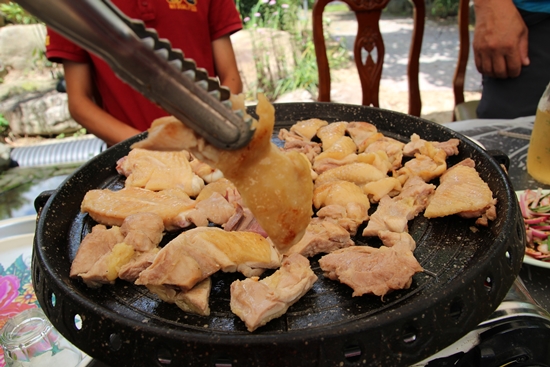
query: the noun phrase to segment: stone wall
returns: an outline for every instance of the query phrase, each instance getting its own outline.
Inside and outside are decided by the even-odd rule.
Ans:
[[[0,71],[3,70],[2,83],[0,83],[0,112],[9,122],[11,134],[17,136],[49,136],[73,132],[82,128],[70,116],[67,105],[67,97],[65,93],[59,93],[55,89],[58,79],[57,73],[60,68],[52,68],[44,57],[46,30],[43,24],[33,24],[31,25],[9,25],[0,28]]]

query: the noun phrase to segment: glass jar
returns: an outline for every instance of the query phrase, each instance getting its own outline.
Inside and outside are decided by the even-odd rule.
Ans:
[[[4,357],[6,366],[15,367],[31,366],[34,367],[45,366],[73,367],[79,364],[83,356],[81,351],[71,344],[61,335],[55,329],[45,315],[41,309],[33,308],[24,311],[8,320],[2,329],[0,335],[0,343],[4,350]]]
[[[536,114],[535,120],[528,150],[527,161],[527,171],[534,179],[544,184],[550,184],[550,84],[549,84],[539,102]]]

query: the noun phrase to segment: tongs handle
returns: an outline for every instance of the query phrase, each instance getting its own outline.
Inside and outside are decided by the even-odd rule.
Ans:
[[[219,85],[217,79],[209,78],[205,70],[197,68],[193,60],[185,59],[183,53],[179,50],[172,49],[169,41],[159,38],[155,30],[146,29],[143,22],[129,18],[108,0],[16,0],[22,7],[42,20],[57,32],[105,60],[118,76],[146,97],[183,122],[216,147],[223,149],[237,149],[246,145],[252,138],[251,119],[244,120],[244,111],[231,111],[230,90]]]

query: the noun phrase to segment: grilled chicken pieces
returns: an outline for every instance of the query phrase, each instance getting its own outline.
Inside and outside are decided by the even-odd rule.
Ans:
[[[311,269],[309,262],[303,255],[293,254],[283,260],[281,266],[274,274],[261,280],[256,277],[246,279],[242,281],[237,280],[231,284],[231,299],[230,304],[232,312],[242,319],[250,332],[285,313],[287,309],[311,289],[317,277]]]
[[[209,315],[210,276],[217,271],[242,273],[247,278],[231,284],[231,310],[242,319],[249,331],[253,331],[285,313],[291,305],[311,289],[317,279],[307,258],[320,254],[326,254],[318,261],[324,276],[350,286],[354,296],[373,294],[382,297],[391,291],[410,288],[414,274],[424,270],[413,254],[417,244],[408,231],[408,222],[422,212],[427,219],[455,214],[468,218],[477,218],[477,225],[486,225],[496,218],[496,202],[489,187],[480,177],[472,160],[467,159],[447,170],[447,156],[458,154],[458,139],[432,143],[413,134],[408,145],[383,135],[372,124],[365,122],[339,122],[330,124],[320,119],[305,120],[279,132],[279,138],[285,141],[282,150],[271,143],[274,121],[274,108],[261,95],[257,110],[259,117],[253,139],[247,147],[236,151],[223,151],[212,146],[172,116],[154,121],[146,139],[135,144],[128,156],[118,160],[117,171],[126,177],[125,188],[118,191],[92,190],[86,194],[80,208],[99,223],[82,242],[71,268],[70,277],[80,277],[91,288],[114,282],[117,277],[146,287],[163,301],[175,304],[183,310],[201,315]],[[355,245],[352,236],[377,236],[384,244],[379,248]],[[161,249],[159,245],[164,232],[188,227],[193,224],[197,227],[183,232]],[[259,278],[265,269],[278,269],[270,277]],[[244,110],[244,101],[233,99],[234,105]]]
[[[242,197],[244,204],[249,208],[280,252],[284,253],[303,236],[312,215],[311,203],[313,190],[309,163],[305,157],[297,152],[281,152],[271,141],[274,123],[274,109],[264,96],[259,96],[257,111],[259,118],[253,138],[247,147],[234,151],[223,151],[210,145],[202,138],[173,117],[168,117],[156,120],[153,124],[146,139],[135,144],[132,149],[141,148],[156,150],[187,150],[202,161],[221,170],[226,178],[230,180],[237,188]],[[167,136],[181,136],[178,147],[173,140],[167,140]],[[244,111],[244,101],[235,100],[234,105],[241,103]]]

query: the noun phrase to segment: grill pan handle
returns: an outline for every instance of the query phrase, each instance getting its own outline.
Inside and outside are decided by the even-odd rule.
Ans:
[[[42,210],[52,195],[53,196],[56,192],[56,190],[46,190],[41,193],[35,198],[34,202],[34,206],[38,216],[40,216]]]
[[[510,158],[503,152],[499,150],[487,150],[486,152],[501,165],[505,167],[507,171],[508,170],[510,165]]]
[[[248,144],[253,135],[252,119],[241,110],[231,111],[230,90],[219,85],[217,78],[209,78],[206,70],[197,67],[193,60],[185,58],[181,50],[173,49],[168,40],[159,38],[155,30],[146,28],[142,21],[129,18],[108,0],[16,0],[22,7],[42,20],[57,32],[103,59],[119,77],[139,92],[187,125],[213,145],[221,149],[231,150],[241,148]]]

